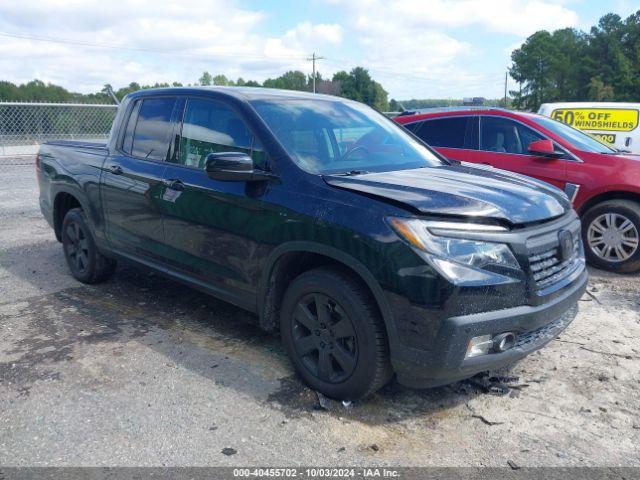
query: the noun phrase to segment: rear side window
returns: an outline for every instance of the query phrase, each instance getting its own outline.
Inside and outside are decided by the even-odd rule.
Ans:
[[[175,97],[163,97],[161,98],[148,98],[143,100],[140,105],[135,130],[131,152],[133,156],[156,160],[167,160],[169,155],[170,138],[172,127],[171,119],[176,101]]]
[[[424,121],[420,127],[413,132],[429,145],[434,147],[457,148],[461,149],[465,148],[465,136],[467,128],[468,117],[451,117]]]
[[[229,107],[219,102],[203,99],[188,99],[183,118],[182,134],[180,140],[180,155],[178,163],[187,166],[199,168],[204,168],[206,158],[209,153],[240,151],[252,156],[257,167],[265,169],[265,153],[241,117]]]

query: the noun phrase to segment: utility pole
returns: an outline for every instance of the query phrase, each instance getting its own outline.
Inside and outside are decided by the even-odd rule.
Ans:
[[[504,91],[504,107],[507,108],[507,86],[508,76],[508,72],[509,71],[505,72],[505,76]]]
[[[314,52],[311,57],[306,58],[308,61],[312,61],[312,69],[313,73],[312,75],[313,93],[316,93],[316,60],[320,60],[325,58],[324,57],[318,56],[317,56],[315,52]]]

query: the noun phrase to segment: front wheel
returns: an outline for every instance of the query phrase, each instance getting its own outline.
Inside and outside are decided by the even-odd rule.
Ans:
[[[340,400],[356,400],[372,394],[389,381],[392,375],[385,329],[376,305],[368,290],[349,274],[338,269],[322,267],[303,273],[292,282],[284,297],[281,310],[281,333],[283,342],[296,371],[309,386],[329,397]]]
[[[589,209],[582,219],[582,231],[587,259],[589,263],[599,268],[619,273],[630,273],[640,270],[640,206],[637,202],[626,200],[609,200],[601,203]]]

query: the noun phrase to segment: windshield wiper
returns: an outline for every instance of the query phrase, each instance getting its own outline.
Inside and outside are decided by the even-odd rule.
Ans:
[[[351,171],[336,173],[332,175],[341,176],[353,176],[365,174],[370,173],[370,172],[362,170],[351,170]]]

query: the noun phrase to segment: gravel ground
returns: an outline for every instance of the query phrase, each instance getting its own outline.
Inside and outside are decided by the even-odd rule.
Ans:
[[[321,465],[556,466],[640,466],[640,276],[614,276],[593,270],[588,293],[580,302],[580,315],[561,337],[505,372],[495,372],[442,388],[420,391],[391,384],[367,401],[348,406],[320,399],[296,379],[277,339],[258,330],[254,316],[168,280],[130,266],[121,266],[109,283],[85,287],[69,276],[59,244],[39,212],[33,167],[0,165],[0,465],[9,466]]]

